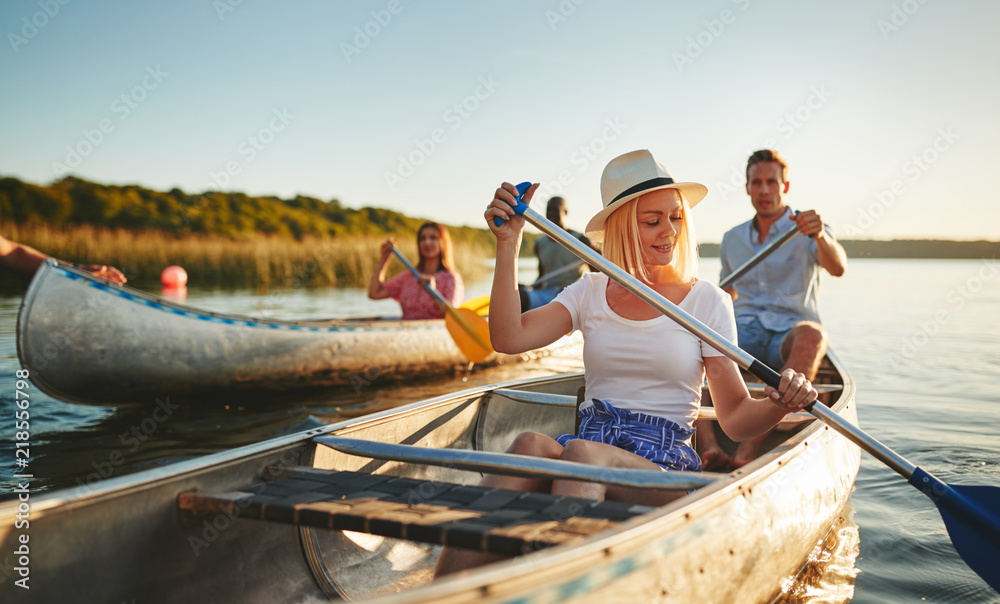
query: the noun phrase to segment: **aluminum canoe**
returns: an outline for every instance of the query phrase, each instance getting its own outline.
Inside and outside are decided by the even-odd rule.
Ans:
[[[419,505],[446,483],[478,484],[480,473],[460,469],[462,463],[440,465],[346,453],[321,442],[331,436],[379,446],[400,444],[460,455],[503,451],[517,434],[529,429],[553,435],[573,430],[574,401],[583,381],[583,374],[569,374],[472,389],[145,472],[66,490],[30,496],[31,590],[12,589],[9,578],[0,588],[4,602],[315,602],[340,599],[378,603],[519,602],[606,602],[629,601],[758,603],[772,601],[798,573],[844,511],[859,467],[859,449],[818,421],[801,421],[771,435],[760,458],[735,472],[711,474],[708,484],[665,506],[643,510],[612,527],[455,576],[434,580],[432,571],[441,549],[422,541],[381,536],[373,521],[348,532],[252,519],[246,506],[194,516],[179,503],[193,496],[258,488],[275,472],[294,465],[314,474],[339,469],[373,479],[412,480],[410,505]],[[855,383],[833,355],[829,355],[818,383],[830,383],[824,402],[848,421],[856,422]],[[0,502],[0,558],[16,549],[18,501]],[[292,516],[305,523],[305,508],[296,503]],[[340,500],[334,499],[321,505],[334,509]]]
[[[123,286],[118,286],[72,267],[49,260],[38,271],[22,300],[17,323],[17,346],[22,366],[30,369],[33,383],[49,395],[68,402],[95,404],[149,404],[168,395],[175,401],[234,395],[258,395],[291,390],[349,386],[359,389],[370,384],[429,376],[460,370],[469,366],[441,320],[346,319],[295,321],[264,319],[209,312]],[[481,365],[527,361],[580,340],[567,337],[546,349],[520,355],[491,354]]]

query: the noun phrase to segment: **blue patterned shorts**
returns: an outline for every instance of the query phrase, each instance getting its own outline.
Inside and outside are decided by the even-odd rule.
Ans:
[[[593,399],[594,406],[580,410],[579,415],[582,419],[578,435],[562,434],[555,439],[564,448],[568,442],[576,438],[609,444],[647,459],[666,469],[682,471],[701,471],[701,461],[694,449],[685,444],[695,432],[694,428],[686,428],[664,418],[642,413],[637,413],[615,407],[601,400]]]

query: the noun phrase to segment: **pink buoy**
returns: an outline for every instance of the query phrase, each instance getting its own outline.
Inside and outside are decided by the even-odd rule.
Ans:
[[[165,268],[161,273],[161,282],[163,286],[175,288],[185,287],[188,279],[188,275],[183,267],[176,265],[172,265]]]

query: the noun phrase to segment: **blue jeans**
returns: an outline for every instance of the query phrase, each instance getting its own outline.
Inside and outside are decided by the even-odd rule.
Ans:
[[[742,318],[737,321],[737,334],[739,347],[774,370],[780,372],[784,362],[781,352],[781,348],[784,341],[791,329],[783,331],[775,331],[765,328],[755,316],[748,318]]]
[[[533,289],[527,289],[526,291],[529,302],[528,310],[538,308],[547,304],[552,301],[563,288],[561,287],[555,287],[557,288]]]

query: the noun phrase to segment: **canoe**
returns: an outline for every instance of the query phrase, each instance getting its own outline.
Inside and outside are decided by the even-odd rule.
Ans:
[[[22,366],[30,369],[33,383],[52,397],[71,402],[102,405],[152,402],[167,395],[175,401],[212,397],[223,391],[226,395],[259,395],[296,389],[353,386],[356,391],[373,384],[445,373],[469,366],[441,320],[355,319],[288,321],[229,315],[202,310],[123,286],[117,286],[67,265],[48,260],[38,271],[22,300],[17,323],[17,347]],[[579,337],[566,337],[548,348],[521,355],[492,354],[480,365],[492,365],[529,360],[578,343]]]
[[[687,473],[608,469],[502,454],[517,433],[530,429],[553,435],[571,430],[583,374],[567,374],[472,389],[132,475],[60,491],[30,495],[30,529],[14,528],[19,501],[0,502],[0,552],[14,552],[19,535],[30,534],[30,591],[4,588],[4,602],[129,601],[298,602],[337,598],[382,603],[641,601],[756,603],[771,601],[799,572],[843,511],[859,468],[859,449],[807,414],[795,414],[765,442],[765,453],[752,463],[732,473]],[[540,475],[587,476],[610,482],[692,489],[687,495],[659,508],[479,488],[480,471],[503,469]],[[821,400],[847,421],[856,422],[855,383],[831,353],[817,382],[826,384]],[[432,579],[441,544],[519,556],[453,576]]]

